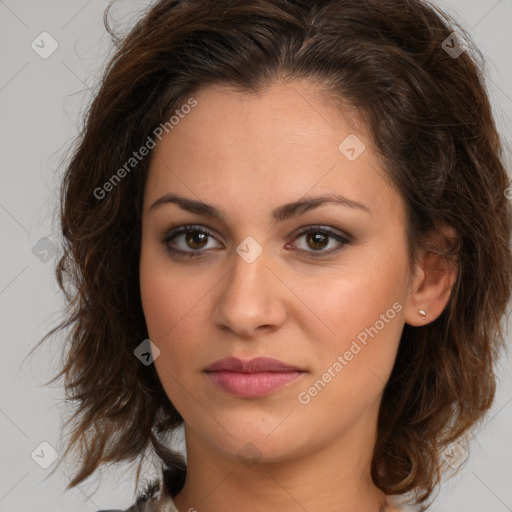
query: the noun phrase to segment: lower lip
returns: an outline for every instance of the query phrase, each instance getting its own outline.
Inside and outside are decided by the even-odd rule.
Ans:
[[[248,373],[224,371],[216,371],[214,372],[207,372],[209,377],[217,387],[226,392],[244,398],[255,398],[267,395],[274,391],[290,384],[302,376],[305,372],[296,371],[292,372],[270,372]]]

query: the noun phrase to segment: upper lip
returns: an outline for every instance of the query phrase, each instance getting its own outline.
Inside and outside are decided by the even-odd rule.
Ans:
[[[271,372],[282,372],[305,371],[295,366],[290,365],[276,359],[265,357],[258,357],[248,360],[242,360],[235,357],[229,357],[217,361],[207,367],[205,371],[209,372],[216,371],[227,371],[248,373]]]

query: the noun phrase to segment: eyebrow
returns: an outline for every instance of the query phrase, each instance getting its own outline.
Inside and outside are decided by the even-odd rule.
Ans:
[[[335,204],[360,210],[371,214],[373,213],[368,207],[363,204],[340,195],[324,195],[312,198],[303,199],[282,205],[272,211],[272,217],[275,222],[282,222],[293,217],[299,216],[324,204]],[[166,204],[176,204],[181,208],[190,212],[214,218],[226,222],[226,218],[222,211],[214,206],[204,202],[187,198],[176,194],[169,193],[154,201],[150,207],[148,213]]]

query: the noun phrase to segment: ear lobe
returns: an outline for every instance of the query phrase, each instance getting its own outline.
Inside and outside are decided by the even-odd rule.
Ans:
[[[441,236],[444,240],[439,245],[439,232],[434,233],[435,243],[430,245],[431,249],[422,249],[421,255],[408,299],[405,314],[405,322],[412,326],[420,326],[428,324],[438,318],[445,308],[449,300],[458,274],[458,270],[453,253],[453,244],[458,240],[452,227],[446,227]],[[423,310],[427,315],[420,314],[418,310]]]

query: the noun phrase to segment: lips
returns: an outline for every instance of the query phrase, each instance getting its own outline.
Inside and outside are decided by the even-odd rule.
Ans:
[[[257,398],[265,396],[279,389],[289,385],[304,375],[307,371],[271,358],[260,357],[245,361],[235,358],[228,358],[220,360],[207,367],[205,371],[213,384],[222,391],[241,398]]]
[[[285,372],[306,371],[298,367],[289,365],[276,359],[264,357],[259,357],[244,361],[234,357],[230,357],[217,361],[204,370],[208,372],[217,371],[227,371],[243,373],[277,372]]]

